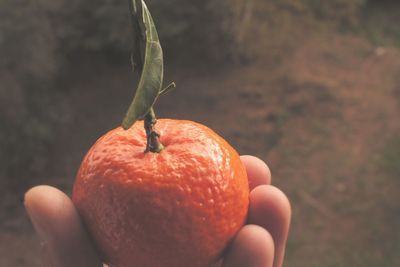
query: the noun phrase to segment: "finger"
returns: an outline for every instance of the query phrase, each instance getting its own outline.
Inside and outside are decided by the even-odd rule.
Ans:
[[[25,199],[24,204],[42,244],[42,256],[44,266],[64,267],[77,266],[88,267],[103,266],[98,258],[94,249],[90,242],[87,234],[83,227],[76,210],[70,198],[57,189],[49,186],[38,186],[29,190],[25,195]]]
[[[255,224],[261,226],[271,233],[275,246],[275,254],[274,267],[281,267],[282,265],[285,251],[285,247],[288,234],[291,216],[291,209],[289,201],[282,191],[270,185],[263,185],[254,189],[250,194],[249,216],[248,223]]]
[[[242,161],[245,166],[249,181],[250,190],[251,190],[260,185],[270,184],[271,182],[271,173],[269,168],[264,161],[256,157],[248,155],[241,156]]]
[[[238,232],[225,257],[222,267],[272,267],[274,254],[274,244],[271,235],[262,227],[255,225],[246,225]]]

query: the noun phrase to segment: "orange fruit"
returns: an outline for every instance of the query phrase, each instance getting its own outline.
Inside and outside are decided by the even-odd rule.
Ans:
[[[224,139],[208,128],[195,122],[178,120],[160,119],[157,124],[157,129],[161,135],[160,140],[165,148],[159,153],[144,153],[146,146],[146,134],[143,127],[143,121],[139,121],[126,131],[119,127],[107,133],[96,142],[84,158],[76,178],[73,191],[73,200],[104,262],[117,267],[207,267],[218,261],[229,243],[245,222],[247,214],[249,189],[245,169],[237,153]]]

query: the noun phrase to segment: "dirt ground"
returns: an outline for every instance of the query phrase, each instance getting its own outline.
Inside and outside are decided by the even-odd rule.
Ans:
[[[400,222],[400,202],[398,196],[399,179],[381,169],[383,156],[392,139],[400,134],[400,49],[374,46],[364,39],[338,34],[311,38],[298,44],[297,48],[283,60],[272,64],[261,58],[242,65],[228,66],[203,66],[197,62],[191,67],[182,67],[177,63],[167,65],[166,82],[177,81],[177,89],[160,98],[156,107],[158,116],[194,120],[207,125],[226,138],[240,153],[257,155],[268,163],[273,173],[273,183],[287,193],[293,205],[293,218],[285,266],[301,267],[324,266],[400,266],[400,235],[398,229]],[[47,176],[37,182],[54,185],[70,193],[76,171],[84,154],[97,138],[107,131],[119,125],[135,88],[135,81],[130,72],[129,62],[117,65],[89,58],[84,63],[80,63],[69,76],[76,79],[66,81],[66,93],[69,104],[75,114],[54,148],[54,163]],[[39,244],[22,207],[22,196],[5,196],[2,206],[7,212],[0,220],[0,266],[39,266]]]

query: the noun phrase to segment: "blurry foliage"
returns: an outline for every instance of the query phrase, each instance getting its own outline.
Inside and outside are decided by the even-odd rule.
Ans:
[[[381,168],[383,172],[393,178],[398,179],[400,176],[400,135],[396,135],[391,138],[386,144],[381,155]]]
[[[242,32],[245,32],[245,38],[235,40],[239,41],[240,53],[254,57],[254,51],[262,51],[275,61],[280,62],[281,57],[286,57],[295,46],[304,41],[307,36],[327,30],[327,28],[340,29],[348,26],[357,24],[361,9],[367,0],[332,0],[328,1],[312,0],[272,0],[270,1],[254,1],[254,6],[251,19],[252,20],[251,27],[244,27]],[[255,41],[255,36],[265,36],[264,41],[260,42]],[[235,33],[235,37],[239,36]]]
[[[126,1],[102,0],[93,1],[69,0],[0,0],[0,144],[1,148],[0,159],[5,165],[0,171],[0,175],[12,178],[23,173],[32,175],[32,170],[42,170],[46,163],[48,149],[57,133],[68,120],[67,102],[58,78],[61,69],[68,65],[68,56],[76,51],[112,51],[121,54],[128,58],[131,40],[130,25]],[[253,58],[261,45],[265,47],[266,53],[281,53],[286,46],[294,44],[303,34],[303,30],[311,26],[316,28],[319,23],[310,24],[317,19],[340,23],[355,21],[359,7],[363,4],[363,0],[332,0],[328,1],[308,0],[212,0],[198,1],[176,0],[147,0],[148,4],[158,27],[162,43],[167,55],[202,59]],[[267,37],[268,44],[260,43],[258,38],[263,35]]]
[[[172,0],[168,1],[160,0],[148,0],[147,3],[155,20],[163,47],[167,51],[166,56],[172,54],[205,56],[209,59],[216,57],[220,59],[226,56],[226,50],[221,48],[227,47],[229,39],[225,21],[232,12],[233,6],[229,1],[224,1],[224,9],[219,2],[214,0],[196,1]],[[127,0],[122,1],[102,0],[97,1],[61,0],[66,2],[60,5],[60,10],[55,10],[53,18],[57,26],[55,30],[57,36],[62,40],[61,46],[69,50],[83,49],[100,51],[106,49],[125,54],[130,52],[131,44],[131,37],[130,20],[127,7]],[[237,2],[246,3],[242,0]]]
[[[54,35],[50,19],[47,15],[46,10],[40,4],[35,1],[17,0],[0,0],[0,62],[0,67],[2,71],[6,70],[21,78],[38,79],[46,79],[54,73],[56,69],[57,61],[56,50],[58,45]]]
[[[328,1],[312,0],[304,0],[305,4],[309,6],[311,10],[316,17],[322,20],[332,20],[347,25],[355,23],[358,17],[360,9],[368,0],[332,0]]]
[[[357,27],[353,27],[353,31],[367,37],[370,41],[376,45],[381,46],[395,46],[400,47],[400,29],[398,25],[400,14],[399,1],[391,0],[370,0],[364,9],[361,17],[361,21]]]
[[[9,187],[16,188],[19,180],[13,179],[17,176],[39,173],[45,167],[47,162],[45,154],[51,142],[54,138],[55,132],[62,120],[59,88],[54,87],[52,81],[57,72],[59,65],[58,44],[53,31],[50,18],[47,13],[47,4],[36,1],[12,0],[0,0],[0,145],[1,149],[0,160],[3,164],[0,170],[0,178],[5,177],[10,179],[0,179],[1,182],[7,182]]]
[[[321,20],[345,25],[354,24],[357,20],[360,8],[366,0],[332,0],[328,1],[310,0],[274,0],[270,1],[254,0],[212,0],[196,1],[174,0],[167,1],[161,0],[146,0],[149,6],[157,25],[164,48],[174,54],[182,53],[215,59],[225,59],[229,57],[245,57],[253,54],[252,43],[258,41],[258,37],[267,33],[271,43],[278,42],[283,35],[290,36],[289,32],[298,29],[298,22]],[[107,48],[125,53],[130,51],[130,27],[126,1],[98,0],[94,6],[94,1],[85,1],[71,0],[58,11],[57,35],[64,39],[63,44],[73,49],[80,48],[101,50]],[[65,25],[66,20],[70,23]]]

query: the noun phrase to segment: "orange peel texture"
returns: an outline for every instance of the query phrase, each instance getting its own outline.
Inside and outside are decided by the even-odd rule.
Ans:
[[[226,141],[210,129],[195,122],[178,120],[160,119],[155,126],[161,135],[160,140],[165,148],[159,153],[144,153],[146,145],[146,136],[143,126],[143,121],[139,121],[126,131],[119,127],[107,133],[96,142],[86,155],[79,169],[73,191],[73,200],[104,262],[119,267],[208,267],[220,259],[226,247],[245,222],[247,218],[249,190],[246,172],[238,154]]]

